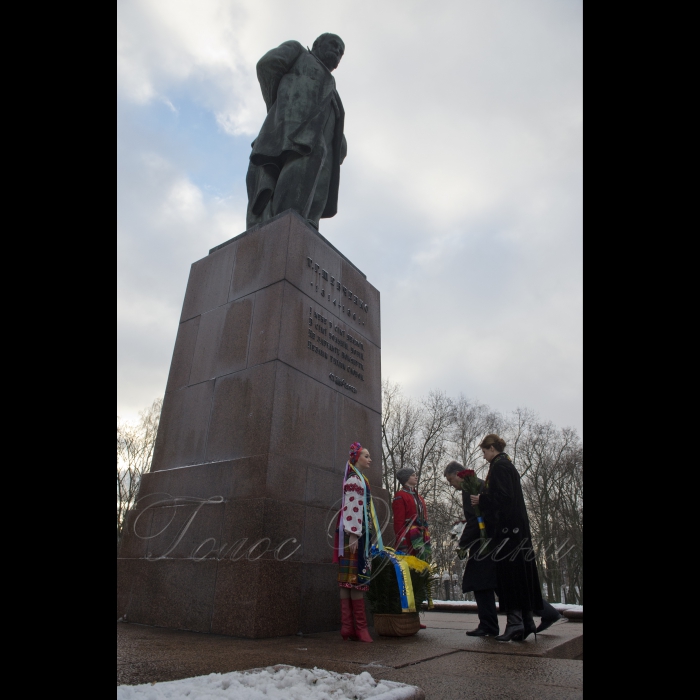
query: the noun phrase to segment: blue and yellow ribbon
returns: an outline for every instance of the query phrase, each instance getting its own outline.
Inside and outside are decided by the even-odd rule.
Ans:
[[[372,557],[388,558],[394,567],[397,579],[402,612],[407,613],[413,613],[417,612],[416,602],[410,573],[411,569],[420,572],[430,568],[430,565],[415,557],[398,554],[391,548],[385,548],[381,550],[374,546],[372,546]]]

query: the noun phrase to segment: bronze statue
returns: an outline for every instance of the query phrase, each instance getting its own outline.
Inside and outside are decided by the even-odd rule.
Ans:
[[[310,51],[296,41],[287,41],[264,55],[257,64],[257,74],[268,113],[257,139],[253,142],[246,182],[248,193],[247,228],[263,222],[290,208],[295,210],[318,230],[320,218],[333,217],[337,211],[340,166],[348,150],[343,132],[344,110],[331,73],[338,65],[344,53],[345,45],[338,35],[326,33],[317,38]]]

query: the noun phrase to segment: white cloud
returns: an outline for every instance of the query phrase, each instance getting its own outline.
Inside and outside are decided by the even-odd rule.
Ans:
[[[181,170],[156,152],[122,154],[119,171],[117,313],[118,349],[118,413],[124,417],[134,416],[155,398],[163,394],[189,271],[190,264],[205,255],[209,248],[236,235],[245,228],[245,219],[235,198],[224,199],[206,196]]]
[[[335,76],[346,109],[347,159],[342,169],[339,215],[322,223],[322,233],[351,258],[382,292],[383,370],[416,394],[437,386],[475,396],[503,411],[523,404],[562,424],[581,425],[581,4],[556,0],[449,1],[426,3],[397,0],[344,2],[143,0],[119,3],[119,96],[123,104],[170,104],[175,111],[184,97],[212,115],[215,127],[235,140],[254,137],[266,113],[255,75],[255,64],[265,51],[292,37],[308,46],[323,31],[337,31],[346,42],[346,54]],[[189,264],[245,227],[245,157],[241,156],[239,186],[226,197],[211,197],[196,184],[178,147],[141,142],[132,132],[120,137],[120,298],[129,299],[128,314],[163,319],[152,356],[143,348],[148,332],[124,333],[122,344],[131,360],[121,367],[120,401],[144,406],[162,392]]]

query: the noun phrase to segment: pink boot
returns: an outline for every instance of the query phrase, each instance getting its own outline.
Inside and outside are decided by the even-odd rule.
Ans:
[[[351,600],[349,599],[341,599],[342,622],[341,635],[345,641],[351,640],[353,641],[357,641],[354,624]]]
[[[368,631],[365,610],[365,602],[363,598],[352,600],[352,608],[354,616],[355,627],[355,631],[359,641],[367,643],[373,643],[374,640],[370,636]]]

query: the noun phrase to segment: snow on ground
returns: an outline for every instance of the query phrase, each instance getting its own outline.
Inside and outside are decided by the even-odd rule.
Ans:
[[[563,611],[565,610],[575,612],[583,612],[583,605],[573,605],[553,603],[552,606],[559,611]]]
[[[376,682],[367,671],[359,675],[340,674],[316,668],[312,670],[280,665],[251,671],[211,675],[177,681],[137,686],[118,686],[117,691],[117,700],[364,700],[368,698],[375,700],[403,700],[414,697],[414,687],[389,681]]]
[[[568,610],[574,612],[583,612],[583,605],[573,605],[557,603],[553,603],[552,605],[556,610],[561,611]],[[454,606],[458,607],[466,604],[476,606],[476,603],[472,601],[454,601],[434,600],[433,603],[437,605],[438,604],[446,606]],[[496,603],[497,608],[500,606]]]
[[[452,606],[461,607],[465,605],[469,605],[476,606],[476,603],[473,601],[453,601],[433,600],[434,605]]]

